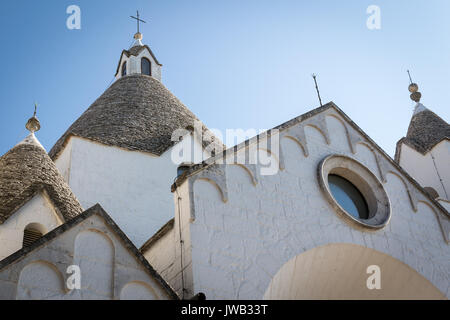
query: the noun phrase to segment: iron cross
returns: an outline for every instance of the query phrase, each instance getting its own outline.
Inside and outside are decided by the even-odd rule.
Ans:
[[[140,19],[139,12],[138,10],[137,13],[136,17],[132,16],[129,16],[132,18],[137,20],[137,31],[139,34],[139,22],[147,23],[146,22],[146,21]]]

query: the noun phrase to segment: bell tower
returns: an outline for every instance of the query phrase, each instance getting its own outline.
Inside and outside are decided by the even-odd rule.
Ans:
[[[136,16],[129,16],[137,21],[137,31],[134,36],[134,41],[131,47],[127,50],[123,50],[120,57],[115,76],[116,80],[123,77],[136,74],[141,74],[153,77],[159,81],[162,81],[161,72],[162,63],[161,65],[148,45],[144,45],[142,41],[143,39],[143,35],[140,31],[140,23],[147,23],[141,19],[138,10]]]

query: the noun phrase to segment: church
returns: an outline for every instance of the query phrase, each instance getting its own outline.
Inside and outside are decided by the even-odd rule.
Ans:
[[[407,133],[398,141],[394,159],[381,149],[340,107],[330,102],[231,147],[225,147],[218,136],[197,118],[162,82],[162,65],[138,31],[131,47],[121,52],[113,83],[63,134],[48,153],[36,137],[41,125],[35,112],[25,125],[30,134],[0,158],[0,300],[53,300],[111,300],[232,299],[449,299],[450,292],[450,125],[422,103],[418,84],[409,84],[410,97],[416,104]]]

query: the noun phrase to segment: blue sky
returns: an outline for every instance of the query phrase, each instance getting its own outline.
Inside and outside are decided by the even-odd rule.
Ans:
[[[317,73],[323,102],[333,101],[386,151],[393,157],[396,141],[406,134],[414,103],[409,100],[407,69],[411,70],[413,78],[419,85],[424,104],[448,122],[450,118],[450,91],[448,86],[450,77],[449,1],[376,0],[342,1],[209,0],[123,1],[99,0],[91,1],[34,1],[1,1],[0,34],[2,38],[0,88],[0,154],[5,153],[28,134],[23,125],[32,114],[34,100],[39,103],[38,115],[43,129],[36,134],[48,151],[70,125],[103,93],[113,78],[121,51],[131,44],[136,25],[129,17],[139,9],[147,23],[142,28],[145,43],[149,45],[163,66],[163,83],[203,121],[210,127],[222,130],[240,128],[268,129],[317,107],[318,103],[311,74]],[[81,8],[81,30],[68,30],[66,26],[66,8],[73,3]],[[370,30],[366,27],[367,7],[373,4],[381,8],[381,30]]]

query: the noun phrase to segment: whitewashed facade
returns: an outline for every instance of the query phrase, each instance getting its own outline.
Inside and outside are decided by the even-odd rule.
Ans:
[[[240,165],[214,165],[214,158],[204,168],[192,173],[185,181],[181,181],[174,195],[176,210],[174,226],[176,261],[179,285],[173,284],[174,288],[184,288],[190,295],[202,291],[209,299],[260,299],[264,297],[279,298],[390,298],[394,295],[405,298],[450,298],[450,248],[448,244],[450,236],[450,224],[449,213],[435,201],[391,159],[332,104],[331,104],[309,118],[285,127],[280,133],[280,170],[276,175],[256,176],[257,184],[252,183],[255,170],[247,169]],[[382,229],[370,229],[350,222],[339,214],[335,206],[327,200],[318,180],[318,168],[323,159],[333,154],[344,155],[356,160],[368,168],[379,180],[388,196],[391,210],[390,220]],[[347,262],[337,261],[335,266],[335,280],[317,282],[315,294],[298,296],[294,293],[302,290],[301,281],[271,295],[269,290],[279,282],[290,283],[286,279],[278,280],[277,276],[290,261],[311,251],[334,243],[344,252],[348,243],[356,246],[346,258]],[[367,256],[388,256],[390,261],[381,272],[382,279],[394,281],[384,290],[371,292],[366,286],[366,267],[382,262],[382,258],[371,259]],[[316,251],[323,253],[323,257],[313,255],[297,273],[310,273],[318,258],[327,262],[326,251]],[[394,277],[400,264],[414,280],[410,287],[401,285],[402,277]],[[368,265],[360,266],[352,273],[338,269],[351,267],[361,261]],[[339,290],[333,287],[340,276],[348,277]],[[410,291],[421,287],[430,289],[414,295]],[[337,297],[331,293],[334,289],[342,294]],[[291,280],[295,279],[295,273],[287,273]],[[354,284],[353,279],[360,279],[360,283]],[[327,271],[334,270],[330,264]],[[244,145],[237,153],[245,150]]]

